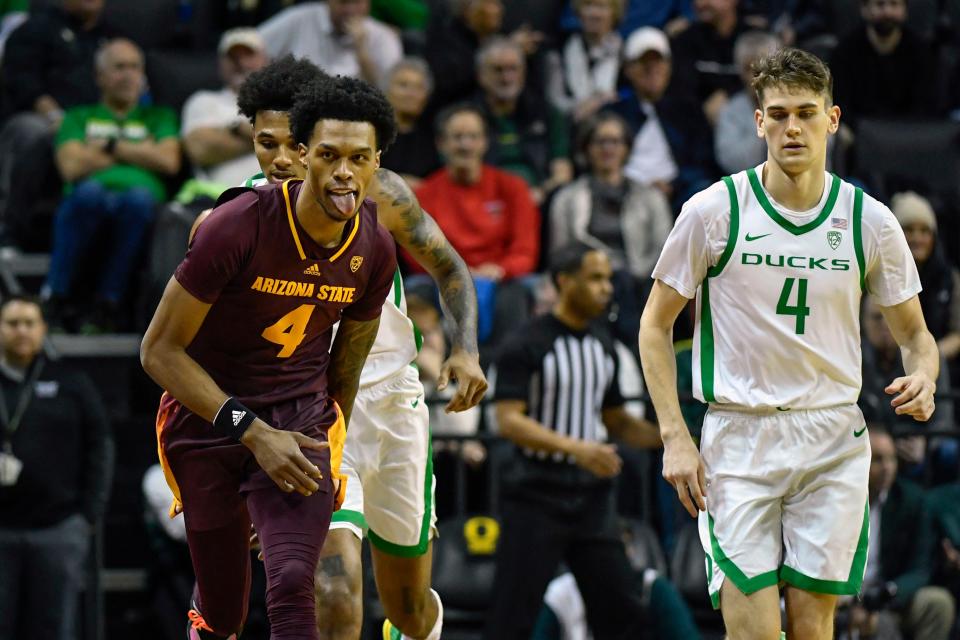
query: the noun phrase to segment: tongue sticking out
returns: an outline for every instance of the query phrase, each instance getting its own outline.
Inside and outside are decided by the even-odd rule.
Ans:
[[[354,214],[356,203],[356,195],[352,192],[350,193],[342,194],[330,193],[331,200],[341,214],[350,215]]]

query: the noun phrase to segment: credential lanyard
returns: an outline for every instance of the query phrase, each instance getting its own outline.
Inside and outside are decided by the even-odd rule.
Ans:
[[[45,359],[41,354],[33,363],[21,389],[13,415],[10,415],[5,398],[0,397],[0,423],[2,423],[4,434],[3,449],[8,452],[12,447],[12,437],[18,428],[33,397],[36,383],[45,365]]]

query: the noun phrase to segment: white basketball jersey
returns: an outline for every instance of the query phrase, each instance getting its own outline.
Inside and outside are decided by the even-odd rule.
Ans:
[[[888,209],[858,189],[830,174],[825,175],[825,192],[820,206],[797,222],[778,211],[761,184],[762,165],[727,178],[691,199],[713,211],[684,212],[701,218],[709,247],[711,231],[726,230],[722,253],[708,264],[696,292],[696,319],[693,354],[693,395],[706,402],[754,408],[809,409],[856,403],[861,386],[860,301],[868,285],[878,284],[880,304],[897,304],[919,292],[919,279],[903,235]],[[682,284],[671,282],[671,273],[680,274],[684,269],[670,269],[681,254],[682,238],[670,238],[653,275],[685,294]],[[886,270],[894,275],[867,277],[871,270]],[[895,291],[887,285],[897,280]]]
[[[406,302],[401,275],[398,269],[395,273],[393,283],[383,306],[377,335],[362,370],[359,382],[361,389],[382,381],[406,367],[416,359],[422,339],[406,313]]]
[[[362,388],[378,383],[412,363],[417,356],[421,342],[421,338],[406,313],[406,302],[401,275],[398,269],[395,273],[393,283],[383,306],[378,332],[361,373],[359,385]],[[248,179],[242,186],[255,187],[268,184],[268,179],[261,173]],[[333,328],[335,338],[339,322]]]

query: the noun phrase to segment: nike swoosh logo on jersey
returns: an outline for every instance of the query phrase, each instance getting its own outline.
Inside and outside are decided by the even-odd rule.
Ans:
[[[412,407],[415,408],[419,405],[420,400],[420,396],[418,396],[411,404]]]
[[[768,233],[755,236],[751,236],[749,233],[745,236],[745,240],[748,242],[760,239],[768,236],[772,233]]]
[[[864,426],[863,428],[858,431],[854,430],[853,434],[855,438],[857,438],[861,437],[868,427]]]

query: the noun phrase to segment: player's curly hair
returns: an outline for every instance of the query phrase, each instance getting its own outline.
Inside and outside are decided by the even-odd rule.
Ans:
[[[287,55],[272,62],[249,76],[238,89],[238,111],[253,123],[258,112],[268,110],[288,112],[293,106],[297,92],[304,86],[316,81],[322,81],[329,78],[327,74],[309,60],[295,58],[291,55]]]
[[[825,63],[815,55],[798,49],[785,47],[755,62],[752,66],[753,73],[752,86],[762,105],[764,90],[774,87],[783,87],[789,89],[806,89],[823,96],[825,107],[831,107],[833,99],[833,80],[831,72]]]
[[[381,91],[367,82],[351,77],[337,76],[321,81],[308,83],[297,94],[290,115],[291,130],[295,141],[307,145],[316,123],[324,119],[370,123],[375,129],[377,150],[385,150],[396,138],[396,127],[393,107]]]

